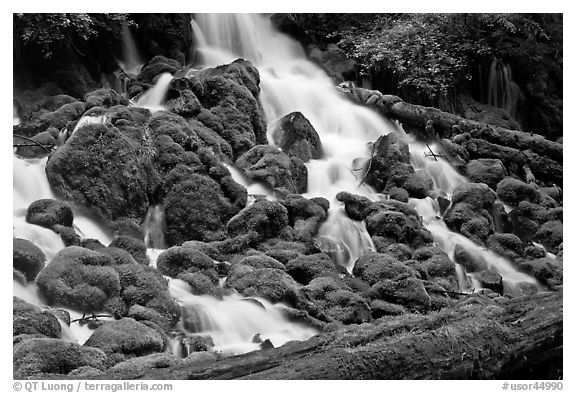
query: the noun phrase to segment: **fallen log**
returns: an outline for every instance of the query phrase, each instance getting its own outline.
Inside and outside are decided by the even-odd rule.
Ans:
[[[381,319],[380,323],[351,326],[318,335],[304,342],[291,342],[279,348],[263,350],[217,360],[210,363],[195,363],[160,369],[147,369],[128,372],[106,372],[97,379],[400,379],[549,379],[562,377],[563,323],[562,292],[548,292],[519,298],[494,300],[482,295],[467,298],[453,307],[426,315],[413,314]]]

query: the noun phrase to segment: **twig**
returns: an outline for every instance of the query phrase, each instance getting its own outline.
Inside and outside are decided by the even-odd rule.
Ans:
[[[434,161],[438,161],[437,157],[443,157],[443,155],[436,154],[433,152],[428,144],[426,144],[427,147],[430,152],[430,154],[429,155],[425,153],[424,156],[427,157],[432,157],[436,160]]]
[[[472,294],[470,293],[457,292],[445,290],[430,289],[426,290],[429,291],[438,293],[442,293],[458,295],[467,296],[472,296]]]
[[[100,317],[110,317],[110,315],[104,314],[94,314],[90,316],[84,316],[80,318],[70,321],[70,323],[79,322],[88,320],[92,319],[96,319]]]
[[[51,150],[47,146],[43,145],[36,141],[32,139],[19,134],[13,134],[13,136],[21,138],[31,142],[35,145],[43,148],[49,152],[50,154]],[[20,146],[17,144],[13,144],[13,146]],[[21,145],[24,146],[29,146],[27,145]]]

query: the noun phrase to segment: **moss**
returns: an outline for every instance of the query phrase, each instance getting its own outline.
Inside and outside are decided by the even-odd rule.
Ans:
[[[46,258],[42,251],[30,241],[23,239],[13,238],[13,267],[24,274],[28,282],[34,280],[45,264]]]
[[[17,336],[23,334],[38,335],[42,335],[53,338],[60,338],[61,328],[57,318],[51,313],[43,311],[38,307],[26,302],[19,298],[13,296],[13,336]]]

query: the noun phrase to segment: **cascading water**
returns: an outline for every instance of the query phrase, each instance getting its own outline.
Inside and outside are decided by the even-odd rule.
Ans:
[[[120,66],[124,71],[127,74],[131,76],[136,76],[140,71],[144,63],[140,55],[138,50],[132,33],[128,25],[124,24],[121,31],[122,41],[122,58],[118,62]]]
[[[498,59],[494,59],[490,66],[488,81],[488,89],[487,104],[493,106],[506,110],[514,119],[519,120],[518,106],[522,98],[522,93],[519,87],[513,79],[510,65],[504,63]]]
[[[151,112],[155,112],[166,109],[162,105],[169,87],[170,82],[174,77],[169,73],[162,73],[158,78],[154,86],[149,90],[144,93],[137,99],[136,104],[137,107],[148,108]]]
[[[321,139],[324,156],[307,164],[309,178],[307,197],[323,196],[331,202],[329,217],[320,229],[318,236],[335,239],[336,246],[346,248],[340,254],[349,261],[340,263],[350,270],[356,258],[374,247],[365,228],[347,217],[339,207],[335,197],[338,192],[346,191],[375,199],[374,192],[368,185],[358,186],[361,182],[353,167],[353,163],[368,157],[368,145],[387,133],[396,132],[406,139],[410,146],[412,163],[416,170],[425,170],[433,180],[436,194],[449,199],[455,187],[467,180],[458,174],[444,160],[433,161],[425,156],[427,147],[409,139],[399,125],[381,117],[369,109],[352,104],[338,94],[331,79],[318,67],[306,59],[304,52],[298,43],[274,30],[269,20],[259,15],[238,15],[222,14],[212,15],[196,14],[199,65],[213,66],[232,61],[239,57],[250,60],[259,70],[261,81],[261,101],[268,125],[268,141],[273,144],[271,136],[278,118],[294,111],[299,111],[310,121]],[[424,225],[431,231],[436,242],[452,257],[457,244],[486,261],[490,269],[502,275],[506,286],[513,287],[516,282],[536,283],[534,279],[515,270],[508,261],[478,246],[463,236],[451,232],[442,221],[434,200],[429,198],[422,200],[411,199],[411,203],[423,218]],[[474,279],[466,276],[461,267],[457,266],[460,272],[462,288],[467,289],[471,280],[473,286],[480,285]],[[510,101],[514,96],[511,90],[507,95]],[[508,80],[511,87],[511,76]]]

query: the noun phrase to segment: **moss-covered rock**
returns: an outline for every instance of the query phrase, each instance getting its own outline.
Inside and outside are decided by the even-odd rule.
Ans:
[[[308,240],[317,234],[320,227],[327,217],[327,209],[323,208],[322,202],[318,199],[315,200],[307,199],[299,195],[291,194],[281,201],[281,204],[287,208],[290,226],[292,226],[296,235],[303,240]],[[325,200],[328,204],[329,207],[329,202]]]
[[[112,266],[114,262],[110,256],[76,246],[70,246],[57,253],[49,265],[41,271],[37,278],[38,287],[46,297],[50,304],[66,306],[83,311],[92,312],[106,309],[107,305],[114,303],[120,293],[120,280],[117,272]]]
[[[223,290],[218,285],[214,283],[213,277],[214,276],[210,277],[200,272],[193,273],[181,273],[177,277],[187,283],[190,287],[190,292],[195,295],[207,295],[215,297],[221,299],[223,295]]]
[[[141,220],[145,215],[149,202],[148,196],[157,185],[158,180],[152,167],[150,151],[144,148],[145,142],[142,130],[140,135],[141,141],[135,141],[133,136],[128,136],[115,127],[101,124],[89,124],[77,130],[67,143],[50,156],[46,166],[47,177],[56,194],[62,198],[74,201],[84,206],[89,207],[102,216],[114,220],[124,216]]]
[[[96,348],[109,355],[116,353],[123,355],[125,359],[133,357],[145,356],[157,352],[162,352],[165,348],[165,344],[163,338],[156,330],[130,318],[123,318],[119,320],[106,322],[96,328],[91,336],[84,345],[85,347]]]
[[[13,336],[24,334],[45,335],[43,336],[54,338],[60,338],[61,330],[60,324],[55,316],[49,312],[43,311],[38,307],[27,302],[17,297],[13,297]]]
[[[355,263],[352,272],[355,276],[361,279],[370,285],[372,285],[383,279],[398,280],[410,277],[415,277],[416,275],[415,271],[392,256],[373,252],[367,252],[358,259]]]
[[[203,253],[194,249],[186,247],[174,246],[160,254],[157,260],[157,269],[163,274],[174,278],[183,273],[190,273],[210,271],[214,271],[214,264],[213,260]]]
[[[372,321],[371,310],[366,300],[361,296],[350,291],[339,289],[328,293],[326,297],[326,315],[345,324],[359,324]]]
[[[378,282],[372,286],[368,292],[368,296],[373,299],[380,299],[392,303],[401,305],[411,310],[422,311],[428,311],[431,307],[431,299],[424,286],[422,280],[411,277],[396,281],[385,279]]]
[[[545,257],[546,258],[533,259],[518,261],[517,267],[522,271],[534,277],[539,281],[550,288],[554,288],[563,285],[563,264],[562,260],[549,258]]]
[[[334,264],[331,260],[329,256],[323,253],[317,254],[302,256],[289,261],[286,265],[286,270],[295,280],[304,285],[309,283],[316,278],[326,276],[334,276],[338,274]]]
[[[285,232],[289,224],[288,211],[281,203],[265,200],[258,200],[253,204],[245,208],[229,220],[227,227],[228,232],[231,236],[235,236],[252,232],[256,232],[261,240],[274,238],[279,236]]]
[[[85,110],[88,110],[94,107],[110,107],[118,105],[123,105],[128,106],[128,99],[114,90],[112,89],[98,89],[91,92],[85,95],[84,100],[86,104]]]
[[[150,263],[148,257],[146,253],[146,246],[142,240],[128,235],[119,235],[110,243],[109,247],[117,248],[128,252],[134,259],[138,263],[142,265],[147,265]]]
[[[265,298],[274,303],[281,302],[294,306],[298,304],[299,295],[298,293],[299,287],[292,277],[285,272],[277,269],[266,268],[256,269],[246,266],[241,269],[234,269],[231,275],[226,279],[225,287],[235,289],[242,294],[246,296],[257,296]]]
[[[379,192],[395,187],[403,187],[406,180],[415,172],[410,163],[409,145],[396,133],[391,133],[381,137],[376,142],[374,148],[374,157],[371,162],[370,170],[366,177],[366,183],[373,186]]]
[[[525,247],[521,239],[517,236],[513,234],[509,233],[497,233],[492,235],[488,238],[487,243],[488,248],[496,253],[505,257],[511,260],[515,260],[523,255]]]
[[[496,190],[497,184],[508,175],[507,171],[500,159],[477,159],[469,161],[466,167],[466,175],[473,183],[483,183],[488,185],[491,189]]]
[[[82,346],[76,343],[65,342],[59,339],[49,338],[36,338],[22,341],[14,346],[13,355],[13,362],[14,378],[19,379],[33,376],[39,374],[67,374],[73,370],[83,366],[89,366],[100,370],[104,370],[106,366],[106,354],[98,349]]]
[[[550,252],[555,254],[559,252],[561,248],[560,247],[563,242],[563,224],[560,220],[556,220],[547,222],[540,227],[536,232],[533,237],[534,241],[540,243]]]
[[[35,245],[31,242],[25,239],[13,238],[13,268],[23,273],[27,281],[33,281],[45,265],[46,258],[43,252]]]
[[[319,159],[322,155],[322,148],[320,139],[314,128],[302,113],[298,112],[293,112],[286,115],[280,119],[276,127],[272,133],[272,138],[276,146],[282,149],[286,154],[300,158],[303,162],[307,162],[311,159]]]
[[[518,203],[525,200],[531,202],[536,202],[538,199],[538,194],[536,188],[528,184],[516,179],[508,177],[499,182],[496,189],[499,198],[505,203],[513,205],[518,205]]]

